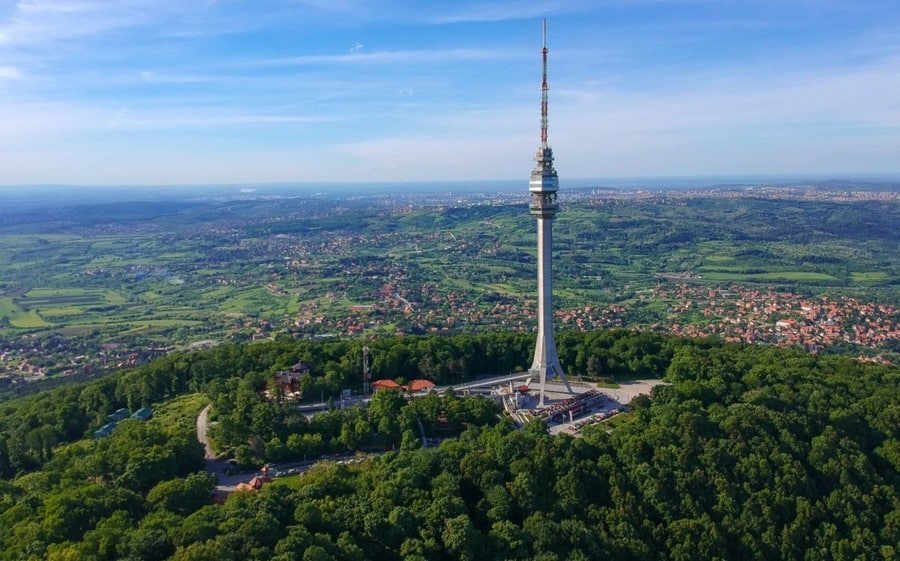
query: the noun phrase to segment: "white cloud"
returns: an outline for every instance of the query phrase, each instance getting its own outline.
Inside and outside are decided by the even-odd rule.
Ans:
[[[894,93],[900,90],[900,59],[886,58],[864,67],[815,71],[775,77],[740,73],[705,81],[685,80],[667,91],[639,93],[612,90],[556,91],[550,106],[550,141],[569,166],[568,172],[583,176],[767,172],[865,170],[887,171],[897,166],[887,154],[900,145],[900,100]]]
[[[18,80],[22,78],[22,73],[20,69],[16,67],[10,66],[0,66],[0,79],[13,80]]]
[[[211,21],[202,19],[204,14],[211,17],[215,12],[215,5],[198,6],[193,2],[183,2],[179,0],[23,0],[16,3],[11,13],[5,19],[0,19],[0,44],[34,47],[51,47],[65,41],[100,39],[111,32],[126,29],[154,26],[161,32],[191,36],[202,28],[204,34],[228,32],[225,25],[210,25]]]
[[[554,14],[569,13],[575,13],[597,9],[596,3],[588,0],[514,0],[492,1],[477,0],[461,7],[455,2],[442,3],[441,6],[450,7],[446,13],[429,18],[429,22],[435,24],[452,24],[470,22],[492,22],[512,20],[531,19]]]
[[[539,28],[527,22],[492,26],[489,22],[551,14],[551,33],[556,29],[553,13],[599,10],[590,0],[549,2],[475,1],[424,5],[412,0],[406,10],[386,11],[386,0],[331,4],[330,0],[282,0],[263,10],[250,2],[202,3],[179,0],[29,0],[10,5],[0,17],[0,149],[5,155],[4,182],[15,173],[26,182],[128,182],[129,165],[135,170],[131,182],[343,180],[459,179],[527,177],[539,138]],[[691,51],[706,27],[734,28],[733,22],[686,15],[682,21],[637,18],[613,29],[589,22],[551,46],[550,139],[562,177],[788,171],[802,166],[887,168],[900,152],[900,55],[888,32],[846,39],[837,46],[799,43],[774,54],[754,47],[701,56]],[[277,32],[287,38],[244,51],[227,41],[193,38],[236,28],[258,31],[282,15],[307,18],[295,36],[285,20],[278,20]],[[486,22],[477,26],[413,27],[424,22]],[[610,0],[618,4],[652,4],[654,0]],[[537,32],[523,50],[519,34]],[[409,37],[397,35],[391,25],[410,29]],[[375,32],[366,25],[374,19],[380,22]],[[247,33],[248,45],[260,35]]]
[[[218,75],[193,73],[163,73],[147,70],[138,72],[138,76],[142,82],[149,84],[197,84],[215,82],[223,82],[238,79],[231,77]]]
[[[456,63],[470,61],[495,61],[524,57],[523,53],[500,49],[481,49],[477,48],[465,49],[458,49],[408,50],[365,52],[353,49],[347,54],[301,55],[303,56],[253,60],[227,66],[245,67],[303,66],[308,65],[352,64],[374,63],[379,64],[430,64],[448,62]]]
[[[460,180],[484,178],[505,178],[519,176],[526,177],[530,170],[528,162],[534,147],[526,148],[521,138],[509,137],[500,135],[480,136],[477,142],[465,137],[449,135],[445,137],[397,137],[336,144],[329,151],[335,156],[324,161],[341,162],[340,167],[325,170],[335,178],[349,171],[355,175],[351,180],[384,180],[407,181],[440,179],[445,180]]]

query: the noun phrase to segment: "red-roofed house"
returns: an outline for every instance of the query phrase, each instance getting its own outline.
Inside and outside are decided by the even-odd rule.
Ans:
[[[406,387],[407,392],[414,392],[425,391],[435,386],[434,382],[427,380],[420,380],[412,380]]]
[[[236,491],[257,491],[262,487],[264,482],[262,478],[258,477],[254,477],[250,482],[242,482],[238,484],[235,488]]]
[[[372,387],[373,391],[384,389],[399,389],[401,386],[394,381],[389,379],[380,379],[382,380],[377,380],[372,383]]]

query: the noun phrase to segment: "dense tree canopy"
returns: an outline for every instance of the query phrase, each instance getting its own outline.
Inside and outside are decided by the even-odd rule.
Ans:
[[[515,430],[482,401],[434,395],[408,403],[397,393],[380,393],[369,408],[328,412],[306,421],[283,403],[259,399],[271,372],[300,360],[315,365],[341,362],[341,352],[354,353],[353,343],[325,343],[321,349],[288,341],[173,356],[133,372],[5,406],[2,442],[7,481],[0,480],[0,557],[12,559],[240,559],[278,561],[316,559],[795,559],[893,559],[900,541],[900,372],[897,368],[779,349],[664,338],[655,335],[617,332],[559,337],[565,366],[591,363],[605,377],[664,374],[666,381],[647,398],[634,400],[628,421],[611,430],[601,424],[585,429],[583,438],[549,435],[540,422]],[[362,464],[322,463],[304,476],[268,484],[260,492],[232,494],[221,506],[209,502],[212,479],[198,472],[203,454],[188,428],[127,421],[108,439],[70,441],[105,418],[105,412],[126,402],[136,406],[197,389],[208,392],[223,426],[231,422],[236,446],[261,441],[260,456],[333,446],[349,448],[399,443],[394,450]],[[427,338],[368,344],[412,365],[422,361],[416,347],[448,347],[446,360],[463,361],[469,374],[502,371],[497,361],[478,371],[476,350],[468,356],[463,349],[503,345],[486,336],[462,341]],[[449,427],[462,434],[431,448],[420,448],[418,420],[427,432]]]
[[[533,346],[533,335],[519,333],[496,333],[479,335],[403,337],[370,341],[357,340],[314,342],[285,338],[270,342],[220,346],[192,353],[177,352],[142,366],[89,383],[65,386],[0,407],[0,477],[34,470],[51,458],[56,445],[80,439],[108,421],[107,416],[123,406],[133,410],[191,391],[205,391],[217,405],[225,431],[238,433],[233,437],[225,434],[225,443],[248,438],[255,432],[267,443],[276,435],[285,444],[287,434],[276,434],[279,428],[271,422],[278,419],[292,433],[292,423],[303,423],[289,409],[260,406],[259,391],[271,386],[274,373],[301,362],[312,366],[312,373],[300,382],[305,401],[337,396],[346,388],[361,390],[362,346],[370,347],[372,378],[430,379],[441,385],[461,382],[483,375],[522,371]],[[663,376],[676,339],[667,339],[659,334],[620,331],[564,334],[558,342],[562,363],[573,371],[613,377]]]

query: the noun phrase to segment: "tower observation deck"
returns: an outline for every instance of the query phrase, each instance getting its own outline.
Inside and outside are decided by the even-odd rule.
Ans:
[[[548,102],[546,20],[543,20],[543,44],[542,53],[543,75],[541,94],[541,144],[535,156],[536,167],[531,172],[529,184],[530,199],[529,211],[537,220],[538,277],[538,332],[534,358],[531,368],[532,376],[540,381],[540,407],[544,407],[544,397],[547,378],[559,377],[570,393],[571,389],[560,364],[553,333],[552,284],[552,221],[558,211],[557,193],[558,189],[558,176],[553,164],[553,153],[548,144],[547,136],[548,122]]]

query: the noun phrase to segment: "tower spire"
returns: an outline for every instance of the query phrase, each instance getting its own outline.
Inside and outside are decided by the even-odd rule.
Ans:
[[[546,18],[543,21],[543,26],[542,73],[541,104],[541,149],[548,149],[548,95],[547,66],[547,57],[548,53],[547,42],[547,23]]]

